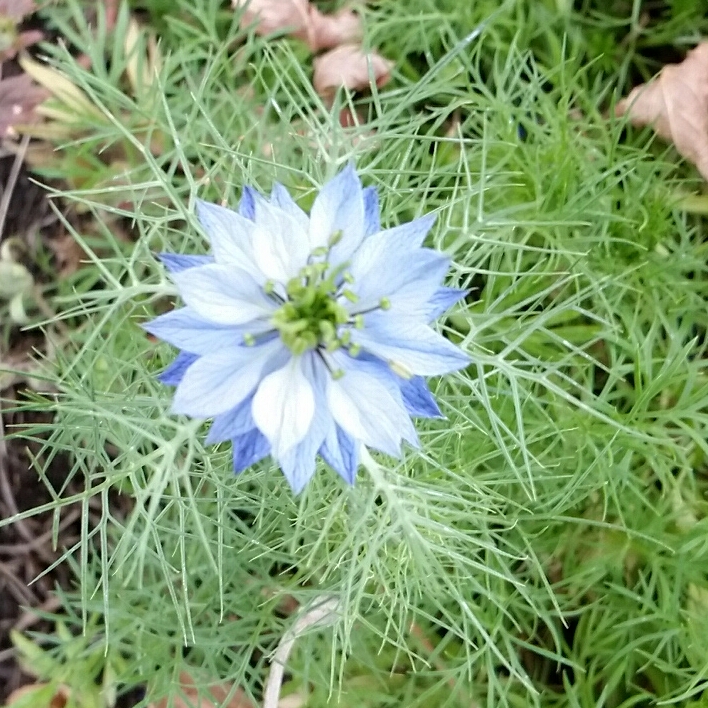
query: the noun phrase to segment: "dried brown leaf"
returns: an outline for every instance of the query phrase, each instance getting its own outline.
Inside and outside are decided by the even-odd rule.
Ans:
[[[56,272],[59,279],[66,278],[79,270],[88,260],[86,252],[75,238],[65,231],[58,236],[47,240],[47,245],[54,255]]]
[[[155,703],[150,704],[150,708],[167,708],[168,704],[174,708],[213,708],[215,704],[224,708],[255,708],[255,706],[241,689],[233,690],[233,684],[226,682],[210,685],[208,689],[209,697],[204,696],[204,692],[198,691],[190,674],[186,672],[181,672],[179,682],[180,691],[176,692],[170,702],[166,697]]]
[[[48,95],[44,89],[36,85],[27,74],[20,75],[0,80],[0,138],[6,136],[12,126],[20,124],[29,124],[39,120],[34,110]]]
[[[245,8],[240,22],[244,28],[255,23],[255,31],[262,36],[285,31],[306,42],[312,51],[335,47],[341,44],[355,41],[361,38],[362,32],[360,17],[352,11],[344,9],[334,14],[323,14],[307,0],[232,0],[233,9]]]
[[[350,10],[342,10],[333,15],[321,13],[316,7],[310,7],[308,34],[305,38],[312,51],[336,47],[342,44],[351,43],[361,39],[362,35],[361,19],[358,14]]]
[[[18,22],[28,15],[32,14],[37,9],[34,0],[0,0],[0,16]]]
[[[313,85],[319,94],[330,98],[339,87],[345,87],[353,91],[370,88],[372,79],[379,88],[389,81],[393,63],[375,52],[365,52],[360,46],[352,44],[342,45],[323,54],[314,60],[314,66]]]
[[[260,35],[267,35],[280,31],[287,31],[298,34],[306,30],[309,20],[310,5],[308,0],[232,0],[233,9],[245,8],[241,18],[241,26],[246,27],[256,23],[256,32]]]
[[[682,63],[666,65],[652,82],[635,87],[626,98],[622,99],[616,106],[616,114],[620,116],[627,113],[632,124],[638,126],[650,125],[660,137],[673,143],[682,156],[694,163],[704,178],[708,180],[708,42],[703,42],[690,52]]]

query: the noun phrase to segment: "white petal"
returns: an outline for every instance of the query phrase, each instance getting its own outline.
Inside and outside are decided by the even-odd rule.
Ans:
[[[257,426],[270,442],[273,455],[276,459],[281,457],[304,439],[307,434],[314,416],[315,408],[315,395],[311,384],[303,370],[303,356],[292,357],[286,365],[263,379],[254,397],[252,409],[252,415]]]
[[[390,318],[374,313],[373,317],[365,317],[364,330],[352,329],[352,340],[365,350],[383,360],[399,366],[414,375],[430,376],[446,374],[466,367],[470,362],[470,357],[451,342],[417,319],[405,317]]]
[[[197,199],[196,208],[198,219],[209,239],[216,262],[225,265],[234,265],[253,274],[257,272],[252,252],[252,242],[253,222],[230,209]]]
[[[430,251],[420,249],[426,235],[434,223],[435,215],[427,215],[410,222],[376,233],[365,240],[352,259],[350,271],[354,281],[353,291],[362,299],[377,298],[390,294],[406,280],[410,271],[415,270],[427,260],[431,258]]]
[[[402,401],[400,392],[390,376],[383,372],[378,365],[352,360],[348,357],[334,355],[335,364],[344,370],[344,375],[339,380],[329,379],[327,393],[328,403],[334,419],[346,433],[370,446],[396,457],[400,456],[400,442],[402,438],[415,443],[417,438],[413,425]]]
[[[258,318],[270,316],[276,308],[275,303],[267,298],[258,284],[249,273],[236,267],[213,264],[209,264],[173,274],[172,278],[177,285],[184,302],[199,315],[212,322],[222,325],[241,325]]]
[[[271,203],[278,207],[296,219],[306,233],[309,229],[309,217],[297,204],[293,199],[285,187],[278,183],[274,183],[271,194]]]
[[[360,181],[353,166],[349,165],[330,181],[325,184],[313,203],[310,215],[310,240],[311,248],[326,246],[332,235],[339,231],[343,232],[339,241],[332,249],[330,263],[338,264],[347,261],[360,245],[365,236],[365,212],[363,192]]]
[[[195,354],[203,355],[224,347],[231,347],[241,343],[241,333],[232,326],[220,326],[197,316],[186,307],[167,312],[143,326],[147,332],[179,348]]]
[[[172,408],[174,413],[189,415],[195,417],[209,417],[218,415],[234,408],[254,390],[264,373],[269,373],[273,367],[281,364],[282,360],[287,354],[281,342],[277,339],[262,345],[251,347],[235,347],[222,349],[202,357],[189,367],[176,390]]]
[[[306,263],[310,252],[308,236],[297,219],[281,209],[264,201],[257,201],[255,207],[256,216],[253,237],[254,258],[258,266],[267,278],[285,284],[296,275]]]
[[[376,308],[383,297],[390,301],[390,313],[395,316],[404,315],[417,315],[423,318],[428,309],[426,305],[429,299],[438,288],[449,267],[450,259],[444,255],[430,249],[417,249],[399,257],[394,264],[383,263],[381,269],[372,269],[360,279],[355,281],[351,288],[359,298],[357,302],[347,307],[348,311],[354,314]]]
[[[303,370],[305,375],[311,383],[315,398],[315,409],[312,421],[306,436],[297,444],[277,460],[281,467],[293,490],[297,495],[303,489],[314,473],[316,466],[315,459],[318,451],[324,442],[328,429],[335,427],[327,405],[325,391],[326,383],[329,373],[320,359],[312,355],[303,359]]]

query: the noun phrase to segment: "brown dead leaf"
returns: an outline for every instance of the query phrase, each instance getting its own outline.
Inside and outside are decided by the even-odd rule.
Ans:
[[[314,60],[314,67],[313,84],[317,92],[323,97],[331,97],[339,87],[345,87],[353,91],[362,90],[370,87],[372,78],[377,87],[381,87],[389,81],[393,63],[375,52],[365,52],[360,46],[352,44],[342,45],[323,54]]]
[[[283,30],[296,34],[304,31],[308,24],[310,7],[309,0],[232,0],[233,9],[245,8],[241,20],[242,27],[246,27],[256,23],[256,32],[260,35],[267,35]]]
[[[38,117],[34,110],[37,105],[47,98],[48,94],[45,90],[35,84],[29,76],[24,74],[0,80],[0,138],[6,136],[11,127],[18,124],[29,124],[37,121]]]
[[[311,7],[307,37],[303,37],[307,42],[312,51],[336,47],[342,44],[351,43],[361,39],[362,35],[361,19],[358,14],[350,10],[344,9],[332,15],[322,13],[315,7]]]
[[[66,278],[79,270],[83,264],[88,263],[88,257],[86,252],[76,239],[66,231],[64,231],[57,236],[47,240],[47,245],[54,255],[54,259],[55,270],[59,279]]]
[[[232,0],[233,9],[245,8],[240,22],[243,28],[255,23],[257,35],[267,35],[284,31],[306,42],[312,51],[333,47],[360,39],[362,34],[361,21],[358,15],[351,10],[343,9],[333,15],[322,13],[307,0]]]
[[[176,690],[171,702],[164,698],[157,702],[150,704],[150,708],[165,708],[169,705],[175,708],[213,708],[215,704],[223,708],[257,708],[241,689],[233,690],[233,684],[226,682],[209,685],[208,692],[211,698],[203,696],[204,692],[198,691],[190,674],[186,672],[181,672],[179,682],[179,691]]]
[[[35,12],[37,8],[34,0],[0,0],[0,17],[7,18],[12,20],[18,22],[26,16]]]
[[[660,137],[673,143],[680,154],[695,164],[703,177],[708,181],[708,42],[703,42],[690,52],[682,63],[666,65],[652,82],[635,87],[626,98],[622,99],[616,106],[616,114],[620,116],[627,113],[632,124],[640,127],[650,125]]]

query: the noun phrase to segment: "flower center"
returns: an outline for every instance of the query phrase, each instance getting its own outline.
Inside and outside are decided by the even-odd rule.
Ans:
[[[329,265],[325,261],[306,265],[298,274],[287,283],[286,290],[288,299],[274,314],[271,322],[278,331],[283,342],[296,356],[321,346],[331,351],[348,344],[346,333],[339,334],[338,330],[340,326],[350,321],[351,317],[345,307],[336,300],[341,294],[352,301],[356,298],[351,291],[342,288],[339,282],[346,264],[328,273]]]

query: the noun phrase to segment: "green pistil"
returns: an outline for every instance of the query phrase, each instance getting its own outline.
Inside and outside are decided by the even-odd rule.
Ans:
[[[338,288],[336,281],[343,268],[336,269],[325,278],[329,265],[325,263],[316,263],[305,266],[298,275],[287,283],[286,288],[288,299],[275,313],[272,319],[272,325],[279,331],[282,342],[297,356],[320,345],[331,352],[345,345],[344,336],[340,337],[337,332],[340,326],[348,322],[350,318],[346,309],[337,302]]]

